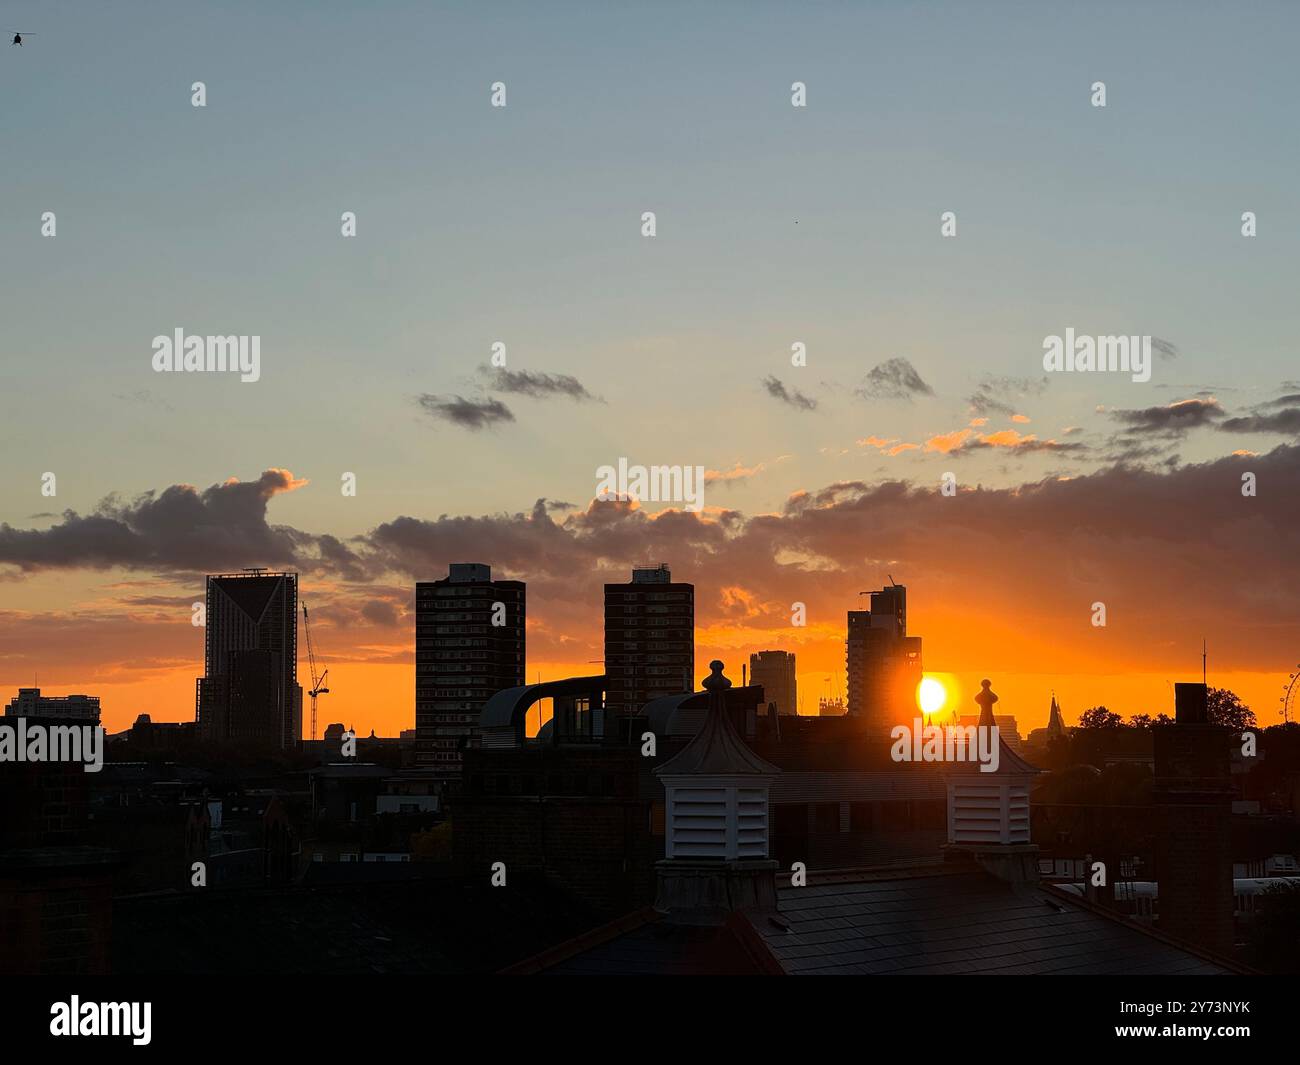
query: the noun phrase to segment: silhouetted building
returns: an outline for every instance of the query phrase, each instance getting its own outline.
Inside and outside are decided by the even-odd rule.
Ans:
[[[76,694],[60,697],[42,696],[38,687],[18,689],[18,694],[6,705],[5,716],[10,717],[43,718],[58,718],[83,724],[90,723],[98,724],[100,720],[100,697]]]
[[[908,637],[906,623],[906,588],[901,585],[893,585],[870,594],[870,611],[848,611],[846,647],[848,715],[862,720],[870,734],[886,733],[895,724],[910,722],[917,712],[915,693],[922,676],[922,650],[920,637]]]
[[[524,684],[526,639],[526,585],[521,581],[492,580],[489,565],[473,563],[451,563],[448,578],[416,584],[416,767],[431,769],[439,780],[458,780],[461,774],[462,752],[472,741],[479,715],[489,698],[500,690]]]
[[[842,861],[822,873],[808,865],[806,882],[795,882],[775,840],[768,841],[768,820],[778,829],[780,792],[816,788],[822,799],[847,798],[871,781],[858,750],[847,760],[854,772],[811,773],[795,766],[812,752],[781,760],[779,747],[759,757],[719,705],[712,703],[693,740],[656,772],[666,791],[664,859],[657,863],[658,892],[655,904],[625,911],[617,919],[506,969],[515,974],[923,974],[988,972],[1036,974],[1228,973],[1234,964],[1175,944],[1068,892],[1038,883],[1036,849],[1028,840],[1028,783],[1036,771],[1003,744],[997,772],[981,773],[972,765],[914,763],[897,769],[938,781],[948,809],[947,846],[929,860],[851,867]],[[840,733],[823,754],[843,756],[849,720],[836,722],[808,717],[781,723],[784,731]],[[553,846],[577,849],[581,842],[550,839]],[[705,681],[712,697],[723,686]]]
[[[1024,741],[1018,730],[1018,725],[1014,715],[994,714],[994,723],[998,727],[1001,740],[1011,749],[1019,753],[1024,746]],[[980,724],[979,715],[958,715],[956,724],[961,727],[974,726]]]
[[[132,727],[123,734],[133,754],[144,752],[164,752],[175,753],[189,749],[197,738],[197,722],[153,722],[150,714],[142,713],[137,718]]]
[[[1054,742],[1065,739],[1069,734],[1069,730],[1065,725],[1060,707],[1053,691],[1051,698],[1049,713],[1049,722],[1045,728],[1031,730],[1026,741],[1028,745],[1044,749]]]
[[[796,657],[794,653],[778,650],[771,650],[751,654],[749,683],[763,687],[764,693],[764,704],[775,704],[779,715],[793,715],[798,713],[796,672]]]
[[[694,585],[672,581],[669,566],[662,564],[656,568],[634,569],[630,584],[605,584],[605,673],[608,685],[606,707],[613,716],[636,714],[645,703],[660,696],[693,691],[694,685]]]
[[[1157,871],[1159,886],[1159,929],[1164,932],[1226,955],[1233,947],[1233,867],[1231,829],[1231,803],[1233,791],[1229,763],[1230,729],[1209,724],[1206,685],[1202,683],[1176,683],[1176,723],[1153,728],[1155,751],[1154,799],[1158,808]]]
[[[297,573],[250,569],[239,573],[212,575],[207,577],[205,639],[205,675],[197,682],[196,713],[200,736],[207,742],[230,742],[285,749],[295,748],[300,744],[302,690],[296,680]]]
[[[92,784],[98,774],[88,773],[80,760],[14,761],[0,760],[0,975],[73,974],[102,974],[108,972],[112,909],[112,880],[118,861],[114,852],[98,845],[90,816]],[[85,717],[42,717],[41,725],[78,728],[87,726]],[[6,732],[17,725],[5,724]]]

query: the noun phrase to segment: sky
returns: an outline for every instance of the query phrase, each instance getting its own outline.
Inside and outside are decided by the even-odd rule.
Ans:
[[[1126,713],[1170,711],[1173,681],[1197,678],[1205,638],[1212,683],[1234,688],[1267,724],[1300,653],[1295,252],[1299,230],[1294,4],[947,4],[198,4],[4,3],[4,28],[35,34],[0,56],[0,688],[101,694],[107,724],[191,718],[203,641],[189,621],[206,573],[260,564],[298,569],[332,687],[321,717],[388,734],[413,724],[412,584],[468,560],[529,583],[529,677],[586,672],[601,653],[601,586],[660,560],[697,587],[697,674],[717,655],[734,675],[751,650],[795,650],[805,708],[843,689],[843,614],[891,578],[909,586],[910,629],[964,706],[987,675],[1024,730],[1044,723],[1052,690],[1070,717],[1096,703]],[[623,459],[706,469],[705,509],[595,501],[598,467]],[[1043,340],[1068,330],[1154,337],[1152,376],[1044,373]],[[261,377],[154,371],[152,339],[175,331],[260,336]],[[807,107],[791,106],[793,82],[806,83]]]

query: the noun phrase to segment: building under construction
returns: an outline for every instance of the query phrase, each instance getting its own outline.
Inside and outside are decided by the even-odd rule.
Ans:
[[[196,717],[200,737],[209,742],[228,742],[284,749],[298,747],[302,737],[302,690],[296,681],[298,573],[251,569],[236,573],[208,575],[206,588],[205,673],[197,682]]]

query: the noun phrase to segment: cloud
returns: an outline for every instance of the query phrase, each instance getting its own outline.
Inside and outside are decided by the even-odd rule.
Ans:
[[[1219,425],[1219,429],[1226,432],[1247,433],[1275,433],[1287,435],[1300,435],[1300,407],[1285,409],[1266,414],[1257,414],[1228,418]]]
[[[802,411],[811,411],[816,409],[817,401],[808,397],[795,388],[787,388],[779,379],[770,375],[761,380],[763,385],[769,395],[787,405]]]
[[[1191,430],[1210,425],[1225,414],[1217,399],[1211,397],[1206,399],[1196,398],[1174,401],[1167,405],[1131,410],[1113,410],[1109,412],[1111,418],[1123,425],[1132,433],[1149,433],[1170,437],[1180,436]]]
[[[1079,443],[1064,443],[1053,440],[1041,440],[1035,434],[1021,435],[1016,429],[1006,429],[990,433],[977,433],[967,427],[947,433],[937,435],[926,441],[925,451],[961,455],[983,450],[998,449],[1013,454],[1050,453],[1080,453],[1089,450],[1086,445]]]
[[[565,374],[553,374],[519,370],[514,371],[501,367],[484,366],[479,367],[479,374],[488,380],[487,387],[493,391],[527,396],[536,399],[545,399],[555,397],[566,397],[578,402],[604,402],[587,390],[576,377]]]
[[[914,395],[934,396],[934,392],[906,358],[894,357],[876,366],[865,376],[862,384],[855,392],[864,399],[898,399],[911,400]]]
[[[839,642],[846,597],[888,572],[914,588],[908,599],[952,616],[954,625],[998,602],[997,638],[972,633],[970,654],[986,655],[991,669],[1006,658],[999,641],[1040,645],[1057,669],[1065,659],[1101,663],[1109,656],[1126,657],[1128,669],[1159,669],[1178,661],[1180,640],[1199,648],[1205,573],[1214,573],[1225,598],[1219,627],[1225,661],[1291,661],[1290,634],[1300,626],[1300,603],[1289,591],[1300,579],[1300,531],[1285,492],[1245,500],[1239,493],[1242,458],[1227,457],[1214,462],[1157,471],[1117,466],[1063,480],[1053,477],[1004,489],[975,488],[948,499],[931,487],[849,480],[791,494],[780,513],[748,516],[732,511],[717,517],[672,510],[655,515],[614,502],[598,502],[558,523],[539,504],[530,512],[477,517],[401,518],[378,527],[365,540],[388,568],[423,576],[445,573],[447,562],[479,558],[528,583],[531,617],[544,602],[547,621],[558,631],[582,632],[599,647],[599,605],[605,580],[627,580],[627,568],[648,559],[670,561],[675,579],[697,583],[697,618],[705,626],[723,619],[719,588],[744,586],[757,629],[786,630],[791,601],[807,602],[810,616],[837,618],[830,641]],[[1300,474],[1300,447],[1283,445],[1248,461],[1262,483],[1292,483]],[[1110,607],[1118,642],[1103,639],[1087,626],[1087,605],[1104,596]]]
[[[0,529],[0,561],[20,567],[125,565],[138,570],[203,572],[254,564],[321,564],[321,545],[330,542],[369,578],[337,594],[355,613],[321,603],[321,620],[352,617],[360,633],[394,618],[376,599],[398,609],[410,600],[410,582],[444,576],[449,562],[487,561],[496,575],[528,581],[530,661],[577,661],[599,657],[603,583],[627,580],[631,566],[650,560],[670,562],[675,579],[696,583],[697,621],[706,641],[786,639],[831,661],[842,655],[843,611],[890,573],[907,585],[917,633],[943,633],[941,668],[994,675],[1038,660],[1061,672],[1174,671],[1199,650],[1204,620],[1205,574],[1214,574],[1216,599],[1211,636],[1218,659],[1241,669],[1271,669],[1294,660],[1293,634],[1300,629],[1300,532],[1288,492],[1241,497],[1240,474],[1247,467],[1265,484],[1293,484],[1300,478],[1300,446],[1283,444],[1264,454],[1154,470],[1117,465],[1064,480],[1054,476],[1004,489],[964,486],[954,498],[901,481],[845,480],[792,493],[778,513],[647,511],[625,503],[596,501],[558,518],[543,498],[519,513],[396,517],[346,541],[266,523],[266,503],[303,483],[285,471],[269,471],[255,481],[218,484],[204,491],[180,485],[87,518],[68,515],[51,531]],[[93,625],[80,612],[34,624],[28,616],[0,611],[0,644],[33,648],[74,640],[95,640],[124,662],[149,643],[135,610],[171,611],[161,600],[156,607],[122,606],[116,615],[100,609]],[[166,637],[157,661],[191,666],[202,650],[190,625],[173,620],[153,626]],[[352,654],[409,656],[409,614],[402,613],[387,648],[327,641],[331,661]],[[1087,624],[1091,602],[1107,601],[1110,627],[1097,631]],[[807,603],[809,627],[790,630],[790,603]],[[123,590],[131,597],[181,593],[142,585]],[[726,634],[739,610],[746,631]],[[309,589],[315,614],[322,578]]]
[[[1286,435],[1300,435],[1300,392],[1283,395],[1254,407],[1245,415],[1226,419],[1218,426],[1221,431],[1241,433],[1274,433]]]
[[[27,571],[80,567],[95,569],[118,567],[164,571],[210,572],[256,565],[360,571],[358,556],[333,536],[314,536],[267,522],[267,505],[275,496],[302,488],[307,482],[284,469],[269,468],[255,481],[243,482],[233,478],[203,490],[183,484],[145,493],[126,503],[113,494],[100,502],[91,514],[83,515],[68,509],[57,523],[45,530],[21,530],[0,523],[0,563]]]
[[[761,462],[749,467],[743,466],[740,462],[736,462],[730,470],[705,470],[705,484],[721,484],[728,485],[745,481],[763,472],[766,468],[766,464]]]
[[[381,627],[394,627],[400,622],[400,612],[394,604],[385,600],[371,600],[362,607],[361,614],[364,618],[372,623]]]
[[[928,452],[937,452],[946,454],[958,450],[973,434],[971,429],[961,429],[933,436],[926,441],[924,449]]]
[[[968,400],[971,411],[978,416],[1000,415],[1011,417],[1018,412],[1012,404],[1010,400],[1027,398],[1040,395],[1047,389],[1048,381],[1045,376],[1039,379],[985,374]]]
[[[506,405],[497,399],[467,399],[459,395],[451,396],[427,394],[419,395],[417,402],[433,418],[446,421],[458,426],[476,431],[498,423],[515,421],[514,415]]]
[[[1151,345],[1156,354],[1163,359],[1173,359],[1178,357],[1179,351],[1175,345],[1158,337],[1153,336],[1151,339]]]

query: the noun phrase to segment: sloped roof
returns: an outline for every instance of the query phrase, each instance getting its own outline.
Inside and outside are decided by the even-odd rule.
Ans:
[[[708,715],[702,728],[680,752],[657,769],[658,776],[689,775],[778,775],[781,770],[755,753],[737,732],[726,709],[725,692],[731,682],[721,675],[722,664],[716,661],[711,663],[712,675],[703,682],[710,695]]]
[[[1223,974],[1231,970],[1133,925],[1078,905],[1040,885],[1011,886],[981,871],[954,872],[939,868],[842,880],[836,878],[779,891],[780,918],[789,931],[755,920],[756,930],[785,970],[792,974],[1192,974]]]
[[[754,975],[779,973],[774,962],[743,917],[736,915],[720,926],[692,926],[673,924],[649,907],[586,933],[571,942],[504,970],[510,975]]]

